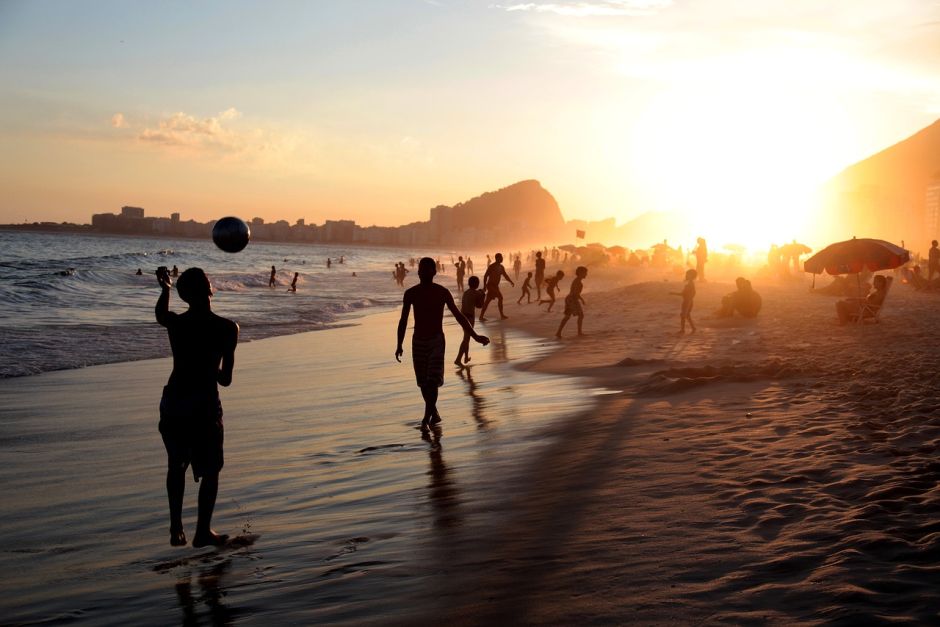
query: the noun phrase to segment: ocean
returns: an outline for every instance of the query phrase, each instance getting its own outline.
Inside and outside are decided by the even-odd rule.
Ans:
[[[214,287],[213,310],[240,323],[242,342],[336,326],[352,316],[399,304],[402,292],[391,277],[394,264],[414,256],[433,255],[448,264],[451,253],[342,245],[323,245],[252,242],[242,253],[230,254],[217,249],[211,240],[150,238],[101,235],[0,231],[0,379],[101,364],[169,356],[169,345],[164,331],[154,322],[153,307],[160,292],[153,272],[158,266],[201,267],[208,273]],[[267,287],[271,265],[277,267],[277,287]],[[453,270],[437,280],[455,289]],[[295,271],[300,273],[296,294],[287,291]],[[173,293],[171,308],[181,312],[186,306]],[[414,270],[406,279],[406,286],[417,281]],[[327,257],[333,260],[332,268],[326,268]]]

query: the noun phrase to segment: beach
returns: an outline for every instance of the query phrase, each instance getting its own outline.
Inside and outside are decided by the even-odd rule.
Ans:
[[[672,276],[616,270],[592,271],[585,282],[585,338],[576,338],[572,320],[560,342],[552,338],[561,315],[514,304],[519,291],[506,288],[508,321],[477,323],[494,341],[489,348],[473,347],[470,373],[448,365],[440,405],[444,419],[439,439],[415,430],[422,408],[406,352],[403,365],[393,361],[395,310],[364,317],[351,326],[250,342],[237,350],[235,383],[225,390],[226,456],[214,525],[238,540],[224,551],[169,547],[163,487],[164,452],[156,429],[156,406],[170,363],[165,359],[113,364],[0,381],[2,479],[7,489],[2,614],[6,623],[64,622],[162,624],[175,622],[400,624],[747,623],[802,624],[937,621],[938,492],[940,424],[932,375],[940,360],[928,340],[937,318],[935,295],[894,285],[879,324],[838,327],[832,298],[811,294],[805,280],[755,285],[765,304],[757,320],[711,318],[733,277],[699,284],[694,312],[698,333],[677,337],[680,282]],[[184,521],[193,525],[194,484],[188,481]],[[457,352],[458,328],[448,323],[448,356]]]

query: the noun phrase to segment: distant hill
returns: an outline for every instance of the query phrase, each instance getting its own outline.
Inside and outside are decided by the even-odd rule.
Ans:
[[[525,180],[500,189],[496,191],[484,193],[467,201],[456,204],[452,209],[452,226],[456,228],[477,228],[512,227],[529,225],[541,229],[561,229],[564,225],[563,216],[556,200],[537,180]]]
[[[940,175],[940,119],[910,137],[872,156],[849,167],[828,182],[825,191],[835,230],[847,235],[874,236],[898,242],[905,239],[911,249],[925,251],[930,239],[938,236],[936,232],[928,233],[926,218],[926,189],[929,183]]]

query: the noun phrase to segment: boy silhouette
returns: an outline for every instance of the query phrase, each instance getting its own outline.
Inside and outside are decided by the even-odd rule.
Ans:
[[[517,302],[517,304],[521,304],[523,298],[527,298],[527,304],[531,304],[531,281],[533,277],[533,272],[528,272],[526,278],[523,283],[522,288],[522,293],[520,297]]]
[[[419,284],[407,289],[404,294],[402,310],[397,332],[396,360],[400,362],[403,354],[403,344],[411,308],[415,310],[415,321],[412,340],[412,354],[416,381],[425,402],[425,412],[421,423],[423,428],[439,423],[441,418],[436,407],[439,388],[443,383],[445,340],[442,324],[444,306],[448,308],[465,333],[484,346],[489,343],[489,338],[477,334],[470,323],[457,307],[449,290],[433,282],[436,271],[436,263],[432,258],[422,257],[418,265]]]
[[[586,303],[581,295],[583,287],[583,279],[586,278],[588,270],[583,266],[576,267],[576,278],[572,281],[569,293],[565,299],[565,308],[563,317],[555,336],[560,339],[562,331],[571,316],[577,316],[577,333],[579,337],[583,335],[582,328],[584,315],[582,305]]]
[[[198,514],[196,531],[192,541],[194,547],[223,545],[229,536],[215,533],[210,526],[218,489],[218,477],[223,464],[223,435],[222,410],[217,385],[231,385],[239,328],[236,323],[212,313],[210,306],[211,284],[202,269],[192,267],[182,273],[177,282],[178,295],[189,304],[189,310],[179,315],[169,310],[171,280],[165,266],[156,271],[162,291],[155,308],[156,321],[167,329],[173,355],[173,368],[161,399],[159,429],[167,451],[168,463],[166,482],[170,514],[170,543],[174,546],[184,546],[186,539],[181,517],[187,467],[192,465],[194,479],[201,482],[198,499]]]
[[[480,281],[478,277],[472,276],[468,281],[469,288],[462,294],[461,311],[467,319],[472,326],[476,319],[475,310],[482,305],[484,294],[479,288]],[[465,331],[457,356],[454,363],[459,366],[470,362],[469,349],[470,335]]]
[[[499,288],[500,279],[504,277],[514,287],[514,283],[507,274],[502,264],[503,258],[502,253],[496,253],[494,262],[489,264],[484,276],[483,280],[486,290],[486,295],[480,315],[480,321],[486,321],[484,316],[488,306],[494,299],[497,300],[497,304],[501,319],[506,319],[509,317],[504,314],[503,307],[503,297]]]

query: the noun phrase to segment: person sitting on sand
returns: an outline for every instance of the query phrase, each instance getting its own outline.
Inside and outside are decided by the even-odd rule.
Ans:
[[[714,314],[718,317],[732,317],[735,311],[745,318],[754,318],[760,311],[762,304],[762,300],[759,294],[753,289],[750,281],[742,277],[736,278],[736,291],[728,294],[722,298],[722,303],[721,308]]]
[[[171,280],[165,266],[157,270],[157,278],[162,290],[155,308],[156,321],[167,329],[173,356],[173,368],[161,398],[159,429],[167,452],[168,466],[166,482],[170,514],[170,544],[181,547],[187,543],[181,517],[187,467],[192,465],[195,480],[202,482],[199,492],[197,526],[192,542],[193,547],[224,545],[228,536],[211,530],[211,520],[217,496],[219,473],[223,465],[223,427],[218,385],[231,385],[234,365],[234,353],[238,339],[239,328],[236,323],[212,313],[210,306],[212,289],[208,278],[200,268],[191,268],[183,272],[177,283],[178,294],[189,306],[189,310],[179,315],[169,310]]]
[[[861,314],[864,317],[869,317],[879,310],[886,296],[887,282],[886,276],[881,275],[876,275],[873,280],[873,290],[864,298],[851,298],[836,302],[836,312],[841,326],[855,319],[858,319]],[[870,309],[862,310],[863,304],[868,305]]]
[[[569,293],[565,299],[565,307],[564,314],[556,334],[556,338],[561,338],[562,331],[571,316],[577,316],[577,332],[578,336],[583,336],[582,328],[584,315],[583,310],[583,305],[586,304],[581,294],[583,287],[583,279],[586,278],[588,270],[583,266],[576,267],[576,278],[572,281]]]
[[[696,328],[691,317],[691,312],[696,291],[694,283],[698,272],[694,269],[688,269],[685,275],[685,284],[681,292],[672,292],[671,295],[677,295],[682,297],[682,302],[680,312],[680,335],[684,334],[686,321],[688,321],[692,333],[696,333]]]
[[[461,327],[476,341],[484,346],[489,343],[489,338],[477,334],[470,323],[457,307],[449,290],[433,282],[436,271],[436,263],[431,257],[422,257],[418,265],[419,284],[406,290],[403,297],[403,305],[397,333],[396,361],[400,362],[403,354],[403,344],[411,308],[415,309],[415,321],[412,340],[412,353],[416,380],[425,402],[425,412],[421,424],[425,428],[442,421],[436,406],[439,388],[443,383],[445,340],[442,324],[444,306],[448,308]]]
[[[288,289],[289,292],[296,292],[297,290],[297,283],[299,276],[299,272],[295,272],[294,276],[289,288]]]
[[[523,298],[527,298],[527,304],[531,304],[531,283],[533,276],[533,272],[528,272],[526,278],[523,283],[522,288],[522,293],[520,297],[517,302],[517,304],[521,304]]]
[[[499,288],[500,278],[504,278],[514,287],[515,284],[506,272],[502,264],[503,258],[502,253],[496,253],[494,262],[487,267],[483,280],[486,290],[486,295],[480,316],[480,321],[486,321],[484,316],[488,306],[494,299],[497,300],[497,304],[501,319],[508,319],[503,310],[503,296]]]
[[[274,287],[276,284],[276,267],[272,264],[269,280],[269,287]]]
[[[547,303],[548,305],[547,311],[551,312],[556,299],[555,298],[555,291],[564,275],[564,271],[558,270],[555,276],[546,279],[545,284],[548,299],[539,300],[538,305]]]
[[[469,288],[462,294],[461,311],[467,319],[471,326],[474,325],[476,317],[475,310],[481,307],[484,299],[484,292],[479,287],[480,281],[478,277],[472,276],[468,281]],[[457,356],[454,363],[459,366],[470,362],[469,350],[470,334],[465,331]]]

